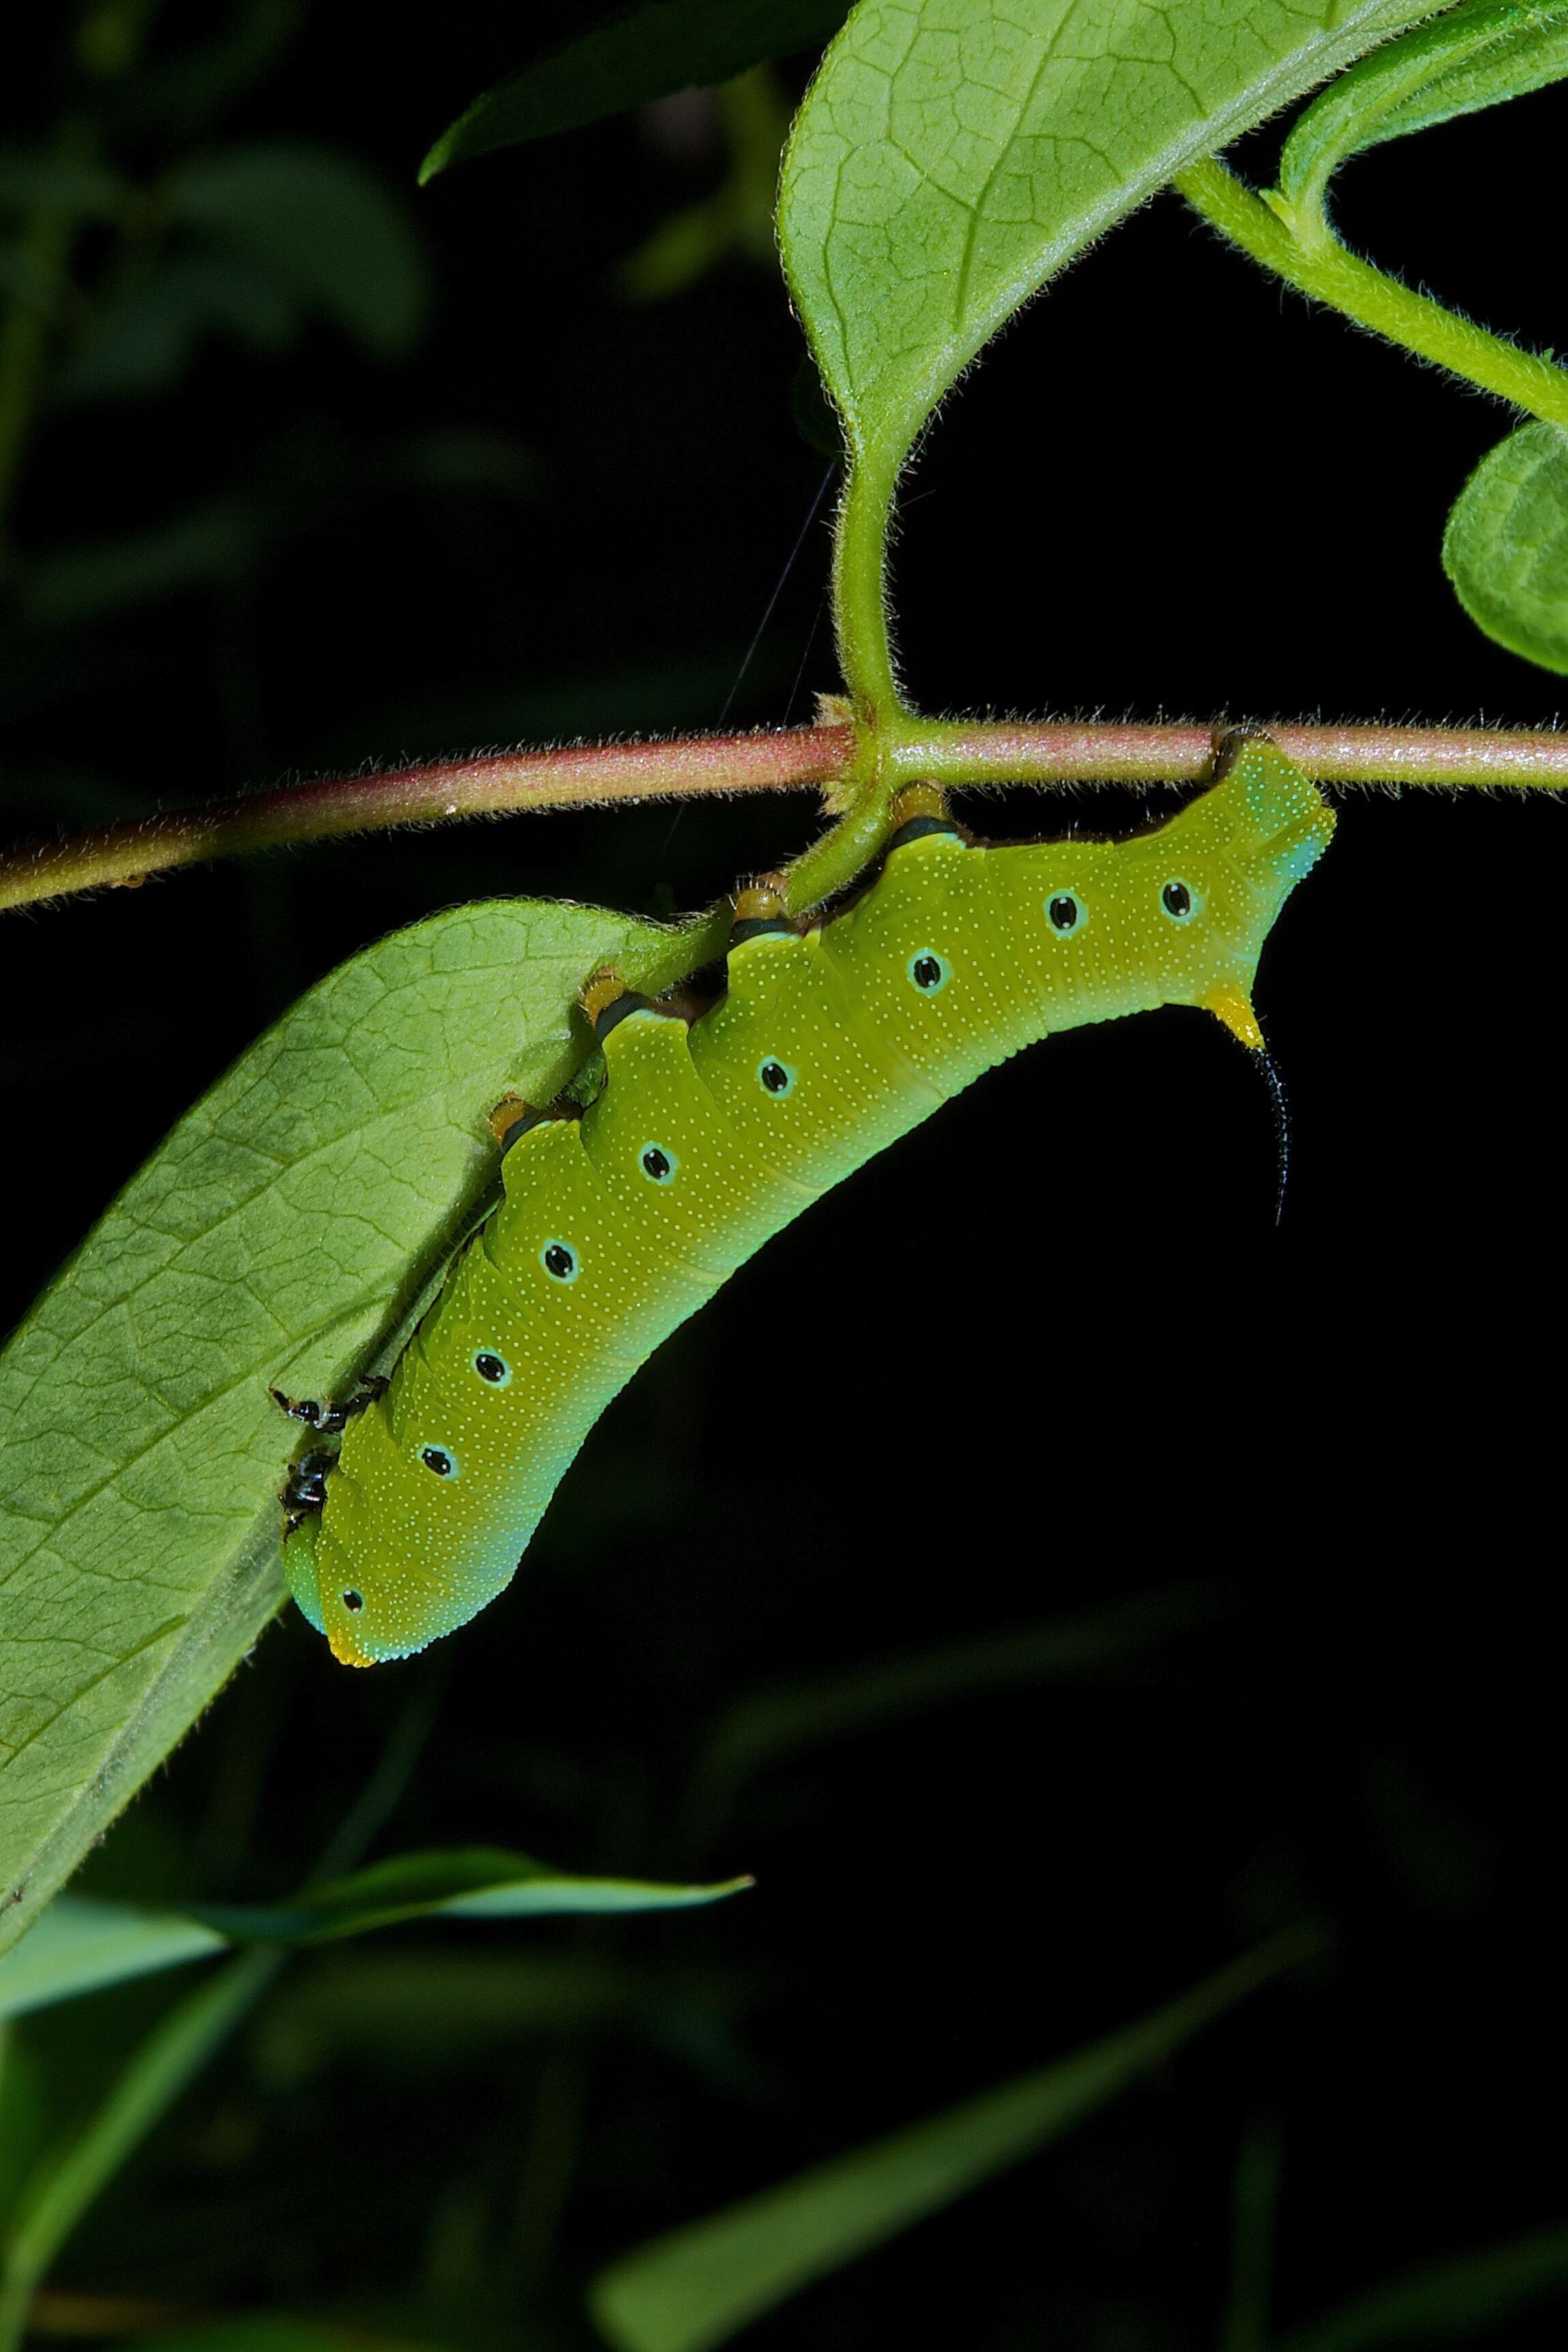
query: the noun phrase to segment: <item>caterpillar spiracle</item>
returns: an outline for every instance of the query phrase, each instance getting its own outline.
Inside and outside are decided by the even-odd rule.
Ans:
[[[463,1251],[382,1388],[347,1425],[336,1461],[309,1454],[296,1472],[285,1565],[298,1603],[343,1663],[364,1666],[413,1654],[472,1617],[507,1586],[561,1476],[604,1407],[650,1353],[748,1256],[821,1194],[1005,1057],[1054,1032],[1174,1003],[1207,1008],[1252,1050],[1263,1048],[1249,994],[1262,944],[1286,898],[1327,846],[1334,821],[1320,793],[1263,738],[1231,738],[1213,785],[1175,816],[1130,839],[988,845],[961,833],[929,787],[906,793],[876,878],[844,908],[797,925],[765,894],[742,894],[728,947],[725,991],[695,1020],[603,984],[584,993],[605,1057],[603,1087],[581,1115],[517,1114],[501,1139],[503,1199]]]

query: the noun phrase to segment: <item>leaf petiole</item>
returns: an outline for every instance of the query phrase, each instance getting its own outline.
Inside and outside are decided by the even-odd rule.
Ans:
[[[1328,304],[1373,331],[1545,422],[1568,429],[1568,374],[1551,362],[1520,349],[1410,289],[1351,252],[1326,233],[1324,243],[1301,243],[1289,222],[1214,157],[1177,173],[1173,184],[1191,205],[1227,238],[1296,289]]]

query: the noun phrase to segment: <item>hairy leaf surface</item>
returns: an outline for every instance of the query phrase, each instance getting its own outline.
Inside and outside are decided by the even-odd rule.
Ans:
[[[888,482],[935,404],[1006,319],[1088,245],[1197,158],[1215,152],[1391,33],[1431,11],[1418,0],[1346,6],[1326,0],[1286,7],[1249,0],[862,0],[828,55],[789,139],[781,185],[779,224],[786,265],[799,310],[859,461]]]
[[[1511,5],[1488,11],[1497,21],[1496,38],[1474,48],[1457,44],[1445,70],[1387,113],[1375,132],[1375,142],[1406,135],[1521,96],[1568,77],[1568,7]],[[1482,30],[1479,11],[1474,29]]]
[[[1279,193],[1288,206],[1320,205],[1331,176],[1346,159],[1377,145],[1521,95],[1568,75],[1568,5],[1533,5],[1527,0],[1466,0],[1466,4],[1366,58],[1326,90],[1293,128],[1281,156]]]

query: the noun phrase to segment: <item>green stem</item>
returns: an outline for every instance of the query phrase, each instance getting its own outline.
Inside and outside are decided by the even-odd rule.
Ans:
[[[841,816],[823,836],[791,862],[788,869],[786,904],[791,912],[800,912],[821,904],[849,885],[875,857],[890,830],[889,803],[891,792],[873,787]]]
[[[1174,184],[1201,215],[1252,257],[1304,293],[1321,299],[1380,335],[1546,422],[1568,429],[1568,373],[1536,355],[1521,351],[1400,283],[1340,246],[1322,226],[1282,218],[1217,160],[1208,159],[1177,174]]]
[[[842,674],[863,734],[872,736],[902,708],[892,656],[886,594],[886,549],[897,467],[873,462],[862,454],[851,467],[836,524],[833,593],[834,624]]]

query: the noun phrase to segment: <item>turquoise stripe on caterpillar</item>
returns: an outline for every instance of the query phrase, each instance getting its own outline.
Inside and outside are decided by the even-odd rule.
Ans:
[[[469,1243],[380,1393],[347,1427],[319,1515],[305,1514],[285,1545],[285,1564],[299,1606],[345,1663],[362,1666],[412,1654],[472,1617],[507,1583],[562,1475],[603,1408],[648,1355],[745,1260],[815,1198],[998,1062],[1056,1031],[1178,1003],[1209,1009],[1249,1047],[1262,1047],[1249,997],[1260,949],[1282,904],[1328,845],[1334,821],[1320,793],[1264,739],[1244,739],[1208,791],[1168,821],[1125,841],[982,845],[925,815],[911,823],[868,887],[845,908],[802,930],[748,915],[728,956],[726,992],[695,1022],[641,1004],[601,1023],[606,1084],[583,1114],[518,1126],[503,1162],[503,1202]]]

